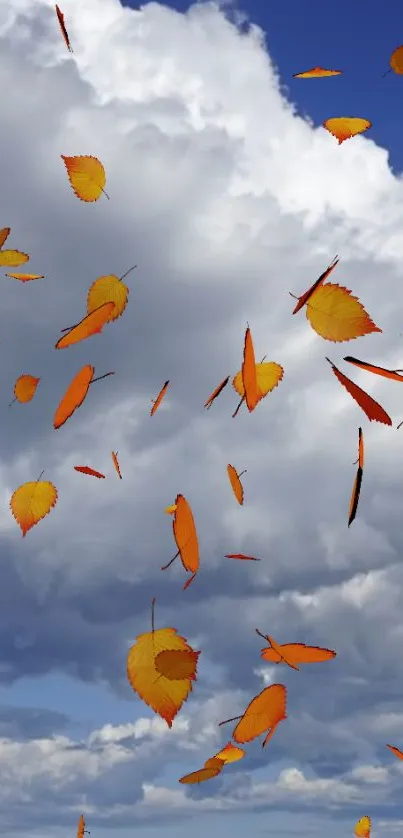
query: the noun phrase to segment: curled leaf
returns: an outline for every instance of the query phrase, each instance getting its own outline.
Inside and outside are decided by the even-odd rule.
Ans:
[[[225,557],[227,558],[239,560],[260,561],[260,558],[258,558],[247,555],[240,553],[236,553],[238,554],[226,554]]]
[[[348,526],[350,526],[356,515],[362,482],[364,462],[364,441],[361,426],[359,430],[358,457],[358,468],[350,500],[349,511]]]
[[[342,71],[338,70],[332,70],[323,68],[319,66],[312,67],[312,69],[295,74],[293,74],[293,78],[302,78],[306,79],[311,78],[320,78],[336,76],[342,74]]]
[[[55,349],[63,349],[89,338],[96,334],[100,334],[103,328],[110,318],[110,315],[116,305],[112,302],[108,302],[103,304],[82,319],[79,323],[74,326],[64,335],[59,339],[55,345]]]
[[[72,53],[73,51],[71,47],[68,34],[65,26],[64,19],[64,15],[56,4],[55,8],[58,20],[62,34],[68,50]]]
[[[88,466],[74,466],[74,469],[79,472],[87,475],[105,479],[105,475],[99,472]]]
[[[224,762],[220,759],[212,758],[206,761],[205,766],[201,769],[184,776],[178,781],[183,784],[194,784],[204,782],[217,776],[222,770],[224,766]]]
[[[11,228],[7,227],[0,229],[0,249],[2,248],[9,235],[11,231]]]
[[[227,376],[214,390],[204,405],[205,408],[209,409],[216,398],[217,398],[228,383],[230,376]]]
[[[377,375],[396,381],[403,382],[403,378],[402,371],[392,370],[385,368],[359,360],[351,356],[345,356],[343,360],[355,365],[357,367],[370,372]]]
[[[154,402],[150,412],[150,416],[153,416],[161,403],[167,391],[170,382],[167,380],[162,387],[157,396]]]
[[[14,272],[15,273],[6,273],[5,276],[11,278],[18,280],[22,282],[26,282],[36,280],[40,278],[44,278],[44,275],[31,274]]]
[[[117,452],[112,451],[111,453],[112,459],[114,466],[119,478],[122,479],[119,462],[117,456]]]
[[[338,257],[336,256],[325,271],[323,272],[311,287],[298,298],[298,301],[292,313],[293,315],[297,313],[308,301],[317,289],[322,286],[325,281],[330,274],[335,268],[339,261]]]

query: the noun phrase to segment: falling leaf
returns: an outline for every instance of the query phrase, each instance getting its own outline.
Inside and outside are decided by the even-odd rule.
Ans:
[[[64,22],[64,15],[59,8],[58,5],[55,5],[55,8],[60,27],[64,40],[69,51],[72,53],[73,51],[70,44],[69,38]]]
[[[11,278],[18,280],[22,282],[26,282],[36,280],[40,278],[44,278],[44,275],[31,274],[25,273],[5,273],[5,276]]]
[[[396,48],[391,55],[389,61],[390,69],[383,75],[386,75],[392,71],[399,75],[403,73],[403,45]]]
[[[252,700],[241,717],[235,717],[220,723],[220,726],[238,718],[240,719],[233,732],[232,737],[236,743],[243,744],[251,741],[264,732],[270,730],[261,746],[264,747],[272,737],[279,723],[287,718],[286,711],[286,707],[287,691],[285,686],[280,684],[274,684],[265,688],[255,697]]]
[[[176,507],[172,524],[174,537],[178,551],[173,558],[166,565],[161,568],[163,570],[167,569],[179,555],[185,570],[193,574],[191,578],[186,584],[187,587],[191,582],[199,569],[199,548],[197,534],[192,512],[190,507],[187,501],[183,495],[178,494],[175,501]]]
[[[104,189],[106,181],[106,177],[104,168],[101,162],[95,157],[90,155],[76,156],[68,157],[70,156],[61,155],[66,167],[70,183],[74,192],[79,199],[86,202],[93,202],[98,200],[103,192],[108,199],[109,197]]]
[[[339,117],[327,119],[322,126],[338,140],[339,145],[346,140],[364,132],[372,127],[372,123],[366,119],[351,117]]]
[[[309,70],[298,73],[293,75],[293,78],[318,78],[336,76],[342,74],[343,71],[326,69],[316,66]]]
[[[354,835],[358,838],[370,838],[371,824],[371,818],[368,816],[364,816],[359,819],[355,827],[354,831]]]
[[[14,387],[14,400],[10,404],[17,400],[21,403],[26,403],[32,400],[35,394],[40,379],[30,375],[24,374],[17,378]]]
[[[249,412],[253,412],[259,401],[256,367],[254,350],[252,338],[250,330],[248,325],[245,333],[244,352],[243,361],[241,371],[243,389],[246,402]]]
[[[403,751],[401,751],[398,747],[387,744],[386,747],[388,747],[399,759],[403,760]]]
[[[339,381],[345,388],[365,413],[370,421],[374,420],[387,425],[392,425],[392,421],[382,406],[351,380],[338,370],[338,369],[329,358],[326,358]]]
[[[129,289],[122,281],[125,276],[137,267],[137,264],[131,268],[120,278],[114,275],[108,275],[97,278],[92,284],[88,292],[87,299],[87,313],[89,314],[102,305],[109,302],[113,302],[114,306],[108,318],[108,322],[112,322],[122,315],[128,303]]]
[[[75,470],[84,474],[92,476],[99,478],[105,478],[105,475],[99,472],[88,466],[74,466]]]
[[[78,822],[77,837],[78,838],[83,838],[84,834],[85,833],[86,833],[90,834],[88,829],[87,831],[85,828],[85,822],[84,817],[85,816],[81,815]]]
[[[374,324],[357,297],[353,296],[350,290],[337,284],[329,283],[316,289],[311,296],[306,309],[306,316],[315,332],[324,339],[334,342],[345,342],[375,332],[383,332],[380,328]]]
[[[273,639],[267,635],[263,635],[259,630],[256,630],[257,634],[270,643],[270,647],[266,647],[261,650],[261,658],[275,664],[284,663],[293,668],[299,670],[298,664],[325,662],[336,657],[336,652],[328,649],[315,646],[310,646],[303,643],[277,644]]]
[[[162,387],[156,398],[153,403],[153,406],[150,412],[150,416],[153,416],[156,411],[158,408],[167,391],[169,384],[169,380],[167,380]]]
[[[22,264],[29,260],[29,256],[25,253],[15,250],[0,250],[0,267],[17,267]]]
[[[2,248],[9,235],[11,231],[11,228],[7,227],[0,229],[0,249]]]
[[[28,531],[47,515],[57,502],[58,496],[57,490],[51,482],[39,480],[35,482],[29,482],[22,484],[11,496],[10,507],[13,515],[21,529],[24,538]]]
[[[396,381],[403,382],[403,378],[402,371],[396,370],[391,370],[359,360],[351,356],[346,356],[343,360],[353,364],[358,367],[369,372],[391,379]]]
[[[114,466],[119,478],[122,479],[121,470],[120,472],[120,467],[117,456],[117,452],[112,451],[111,453],[112,459]]]
[[[302,296],[298,298],[297,297],[298,301],[292,313],[293,315],[297,313],[308,301],[316,290],[324,283],[327,278],[337,265],[340,259],[336,256],[332,262],[324,272],[320,276],[315,282]],[[295,296],[291,294],[290,291],[291,296]]]
[[[240,505],[243,505],[244,497],[244,492],[242,484],[239,477],[247,471],[245,470],[238,475],[236,469],[230,464],[228,464],[227,467],[228,476],[236,499]]]
[[[225,764],[229,764],[241,760],[245,755],[245,750],[236,746],[230,741],[225,747],[212,757],[214,758],[222,760]]]
[[[209,409],[214,401],[226,386],[228,384],[230,376],[227,376],[215,389],[210,396],[204,405],[205,408]]]
[[[196,680],[196,670],[199,656],[199,652],[184,650],[166,650],[159,653],[155,659],[155,667],[159,674],[164,676],[169,680],[181,680],[187,678],[192,680]]]
[[[349,508],[349,514],[348,525],[349,527],[355,518],[357,510],[361,487],[363,474],[364,460],[364,441],[361,426],[359,430],[358,459],[358,465],[357,472],[351,496]]]
[[[71,382],[58,407],[55,412],[53,425],[54,429],[58,429],[70,418],[77,408],[81,406],[87,394],[90,384],[115,373],[111,372],[93,380],[94,371],[94,367],[90,365],[84,365]]]
[[[240,560],[259,561],[262,559],[239,553],[236,554],[226,554],[225,557],[227,558]]]
[[[173,721],[192,689],[192,679],[171,680],[167,678],[158,671],[155,664],[157,656],[163,651],[181,651],[194,652],[184,637],[178,635],[176,629],[170,627],[155,630],[154,625],[154,599],[152,605],[152,631],[137,636],[135,644],[129,650],[127,660],[127,677],[132,688],[146,704],[165,721],[170,729]]]
[[[183,784],[194,784],[204,782],[217,776],[222,770],[224,766],[224,762],[220,759],[216,758],[211,758],[205,762],[205,766],[201,769],[184,776],[178,781]]]
[[[55,346],[55,349],[63,349],[100,333],[105,325],[108,321],[111,313],[114,309],[115,305],[112,301],[103,304],[86,316],[77,324],[69,329],[69,331],[59,339]]]
[[[270,392],[277,387],[283,378],[284,371],[282,366],[274,362],[262,362],[255,365],[257,385],[257,391],[258,401],[260,401]],[[233,415],[235,417],[242,403],[245,398],[245,394],[242,377],[242,371],[239,371],[234,378],[232,384],[235,390],[241,397],[241,401]]]

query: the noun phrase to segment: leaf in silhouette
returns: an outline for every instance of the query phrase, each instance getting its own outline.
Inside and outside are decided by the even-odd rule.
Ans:
[[[300,311],[300,310],[308,301],[316,290],[321,287],[327,278],[337,265],[340,259],[336,256],[332,262],[324,272],[320,276],[311,287],[298,298],[297,297],[298,301],[292,313],[293,315]]]
[[[158,672],[169,680],[181,680],[185,678],[192,680],[196,680],[196,674],[198,659],[200,652],[195,652],[192,650],[183,649],[185,650],[166,650],[159,653],[155,659],[155,667]]]
[[[215,389],[210,396],[204,405],[205,408],[209,409],[214,401],[220,394],[224,388],[225,388],[229,381],[230,376],[227,376]]]
[[[64,19],[64,15],[59,8],[58,5],[55,5],[55,9],[60,27],[64,40],[69,51],[72,53],[73,51],[71,47],[68,34],[65,26]]]
[[[403,45],[396,48],[392,53],[389,60],[390,69],[384,74],[384,76],[392,71],[399,75],[403,73]]]
[[[18,280],[22,282],[26,282],[36,280],[44,277],[44,275],[31,274],[14,272],[15,273],[5,273],[6,277]]]
[[[358,467],[356,477],[354,483],[350,501],[349,510],[348,526],[350,526],[356,516],[362,481],[364,464],[364,441],[361,426],[359,430],[358,459]]]

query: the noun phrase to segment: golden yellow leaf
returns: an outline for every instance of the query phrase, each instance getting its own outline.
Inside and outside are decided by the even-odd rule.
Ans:
[[[0,250],[0,267],[17,267],[22,264],[29,260],[29,256],[26,254],[17,250],[12,250]]]
[[[341,342],[351,340],[373,332],[383,332],[380,328],[376,326],[357,297],[353,296],[350,290],[337,284],[328,283],[319,287],[312,295],[306,307],[306,316],[312,327],[322,338],[334,342]]]
[[[103,192],[108,199],[109,197],[104,189],[106,181],[106,177],[104,168],[101,162],[95,157],[90,155],[70,156],[61,155],[66,167],[67,172],[71,186],[74,192],[79,199],[86,202],[93,202],[98,200]]]
[[[200,653],[186,650],[166,650],[159,653],[155,659],[155,667],[159,674],[164,676],[169,680],[181,680],[185,678],[196,680],[196,673],[198,658]]]
[[[127,305],[129,292],[129,288],[115,275],[108,275],[100,277],[93,282],[88,292],[87,301],[87,313],[89,314],[103,304],[111,302],[114,303],[114,308],[112,309],[107,322],[113,321],[120,317],[124,311]]]
[[[225,764],[232,763],[241,759],[245,756],[245,750],[236,746],[230,741],[224,748],[217,753],[214,757],[215,758],[222,760]]]
[[[339,117],[327,119],[322,126],[338,140],[339,145],[346,140],[364,132],[372,127],[372,123],[367,119],[352,117]]]
[[[371,819],[369,816],[365,816],[360,818],[357,823],[355,827],[354,834],[358,838],[370,838],[371,826]]]
[[[15,519],[21,528],[23,537],[25,537],[26,533],[50,512],[51,508],[55,506],[58,496],[57,490],[51,482],[39,480],[35,482],[28,482],[21,485],[13,494],[10,501],[10,508]]]
[[[132,688],[144,702],[166,721],[170,728],[175,717],[192,690],[192,678],[184,678],[180,680],[172,680],[161,674],[156,667],[156,658],[161,652],[170,651],[195,652],[187,643],[185,638],[177,634],[176,629],[170,627],[154,630],[154,621],[152,617],[152,631],[137,636],[135,644],[129,650],[127,660],[127,677]]]

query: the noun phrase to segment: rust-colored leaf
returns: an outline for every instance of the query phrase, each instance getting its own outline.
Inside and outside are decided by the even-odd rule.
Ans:
[[[245,333],[245,337],[243,361],[241,371],[243,388],[246,402],[249,412],[253,412],[259,401],[256,366],[254,350],[252,338],[249,326],[248,326]]]
[[[86,316],[57,341],[54,349],[63,349],[89,338],[96,334],[101,333],[103,328],[108,321],[111,313],[114,309],[115,305],[112,301],[103,304]]]
[[[375,365],[369,363],[364,361],[361,361],[351,356],[346,356],[343,360],[355,365],[357,367],[377,375],[396,381],[403,382],[403,376],[401,370],[392,370]]]
[[[152,407],[150,412],[150,416],[153,416],[156,411],[158,408],[167,391],[169,384],[169,380],[167,380],[162,387],[153,403],[153,407]]]
[[[320,78],[336,76],[341,75],[343,71],[337,70],[326,69],[319,66],[312,67],[312,69],[295,74],[293,74],[293,78],[302,78],[306,79],[311,78]]]
[[[348,526],[350,526],[356,516],[362,481],[364,462],[364,441],[361,426],[359,430],[358,457],[358,467],[349,505],[349,511]]]
[[[11,228],[7,227],[3,227],[5,228],[0,229],[0,249],[2,248],[9,235],[11,231]]]
[[[382,406],[378,403],[363,390],[346,376],[338,370],[338,369],[329,358],[326,358],[339,381],[345,388],[365,413],[370,421],[374,420],[387,425],[392,425],[392,421]]]
[[[262,559],[239,553],[235,553],[237,554],[225,554],[225,557],[230,559],[243,560],[255,561],[259,561]]]
[[[225,388],[229,381],[230,376],[227,376],[215,389],[207,400],[203,407],[209,409],[214,401],[220,394],[224,388]]]
[[[58,5],[55,5],[55,9],[60,27],[64,40],[69,51],[72,53],[73,51],[71,47],[68,34],[65,26],[64,19],[64,15],[59,8]]]
[[[119,462],[117,456],[118,452],[116,452],[112,451],[111,453],[112,459],[114,466],[119,478],[122,479]]]
[[[105,475],[95,470],[89,466],[74,466],[74,469],[79,472],[87,475],[105,479]]]
[[[403,760],[403,751],[398,748],[395,746],[387,744],[386,747],[387,747],[393,752],[395,756],[402,760]]]

